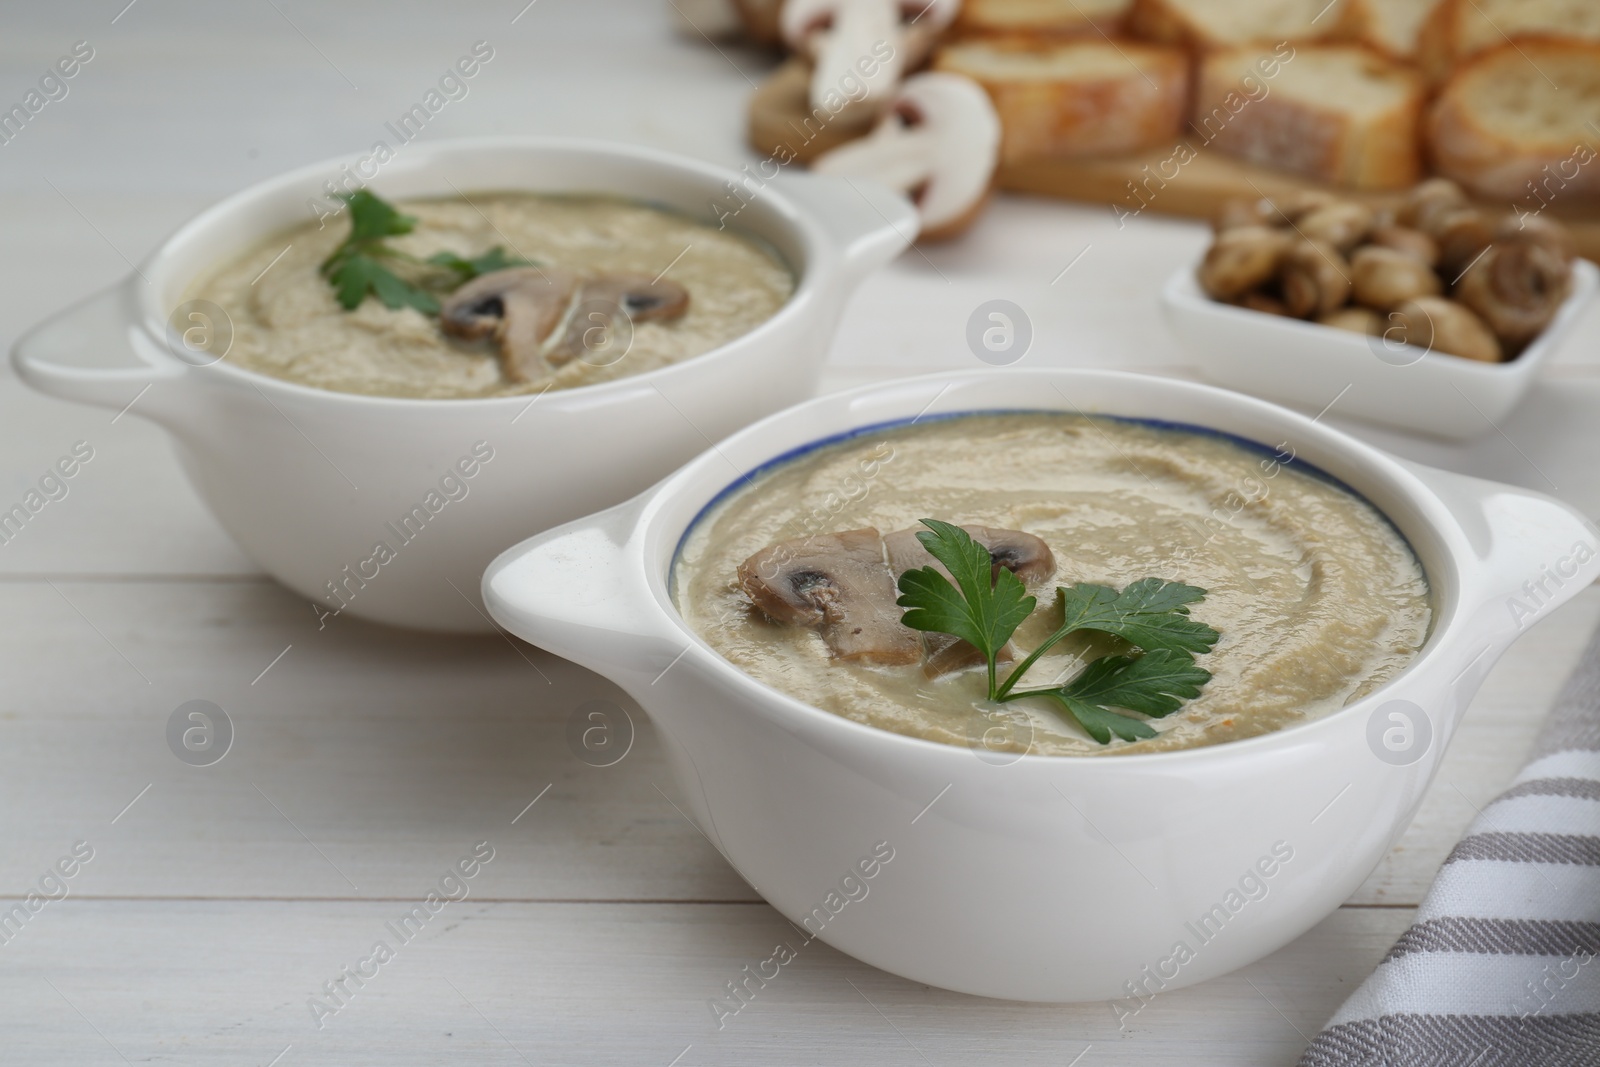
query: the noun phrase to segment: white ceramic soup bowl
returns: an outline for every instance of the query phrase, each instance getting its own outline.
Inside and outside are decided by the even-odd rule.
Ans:
[[[389,199],[511,191],[615,195],[662,205],[764,240],[797,274],[794,295],[770,320],[713,351],[674,365],[610,382],[538,395],[466,400],[390,399],[319,390],[194,356],[167,324],[195,279],[273,235],[313,219],[329,183],[361,164],[357,159],[322,162],[267,181],[218,203],[175,232],[126,282],[60,314],[21,338],[12,354],[19,376],[47,394],[147,416],[170,432],[181,464],[219,521],[260,566],[320,609],[408,627],[462,631],[490,629],[478,598],[479,578],[494,554],[525,536],[627,499],[732,430],[811,394],[845,300],[863,274],[898,254],[916,233],[915,210],[901,197],[873,184],[786,173],[765,185],[739,173],[645,148],[533,137],[499,137],[407,146],[372,179],[371,189]],[[183,317],[178,330],[226,327]]]
[[[1595,531],[1569,506],[1534,493],[1409,464],[1281,407],[1211,386],[1114,372],[997,370],[910,379],[817,399],[743,429],[631,502],[533,538],[497,558],[483,580],[489,611],[511,632],[613,679],[649,713],[695,821],[745,879],[800,929],[863,961],[919,982],[992,997],[1047,1001],[1111,1000],[1126,1013],[1154,994],[1227,972],[1270,953],[1315,925],[1355,891],[1406,827],[1480,681],[1520,631],[1600,575]],[[669,592],[669,572],[684,532],[723,490],[776,457],[853,430],[947,413],[1020,409],[1099,413],[1200,425],[1287,450],[1358,490],[1388,515],[1414,546],[1430,580],[1437,618],[1423,652],[1381,690],[1329,716],[1274,733],[1214,747],[1151,755],[1069,758],[1016,756],[935,743],[855,724],[757,682],[724,659],[682,621]]]

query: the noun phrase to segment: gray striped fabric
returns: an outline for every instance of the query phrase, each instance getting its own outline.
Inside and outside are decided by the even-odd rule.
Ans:
[[[1513,785],[1484,810],[1447,859],[1411,927],[1305,1051],[1298,1067],[1600,1067],[1600,636],[1596,635],[1553,711],[1530,760]]]

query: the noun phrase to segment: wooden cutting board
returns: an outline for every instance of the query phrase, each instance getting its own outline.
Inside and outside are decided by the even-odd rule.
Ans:
[[[1082,159],[1042,158],[1001,166],[996,179],[999,188],[1101,205],[1121,220],[1150,213],[1209,219],[1216,216],[1227,201],[1238,198],[1277,197],[1294,191],[1319,190],[1381,206],[1397,201],[1401,192],[1366,192],[1335,187],[1233,158],[1215,150],[1198,149],[1181,165],[1173,147],[1132,156]],[[834,117],[808,103],[809,65],[794,57],[777,68],[753,95],[749,106],[747,136],[754,149],[780,160],[807,163],[818,154],[865,134],[871,120],[848,112]],[[1600,202],[1561,197],[1558,192],[1547,209],[1572,229],[1582,256],[1600,262]],[[1493,214],[1538,210],[1539,202],[1531,196],[1517,203],[1480,201],[1482,207]]]
[[[1320,190],[1382,206],[1398,200],[1399,192],[1364,192],[1334,187],[1203,150],[1179,167],[1170,148],[1135,156],[1104,159],[1039,159],[1002,166],[996,178],[1000,188],[1102,205],[1118,220],[1152,213],[1212,219],[1228,200],[1241,197],[1276,197],[1293,191]],[[1564,202],[1557,193],[1547,211],[1570,225],[1583,257],[1600,261],[1600,204],[1570,198]],[[1518,203],[1481,201],[1483,209],[1496,213],[1537,210],[1540,202],[1530,197]]]

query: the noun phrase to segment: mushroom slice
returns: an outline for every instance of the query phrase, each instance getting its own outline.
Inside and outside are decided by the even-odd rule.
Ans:
[[[887,114],[869,134],[819,155],[811,165],[817,173],[874,179],[907,195],[916,203],[921,221],[920,238],[932,240],[955,235],[975,218],[986,197],[998,159],[1001,130],[999,119],[987,94],[976,82],[962,75],[946,72],[928,72],[909,78]]]
[[[916,68],[926,59],[941,32],[953,21],[960,8],[960,0],[785,0],[779,16],[780,33],[790,48],[812,60],[813,68],[809,92],[809,106],[835,116],[855,112],[876,115],[893,95],[905,72]]]
[[[876,529],[868,528],[780,542],[755,553],[737,568],[740,585],[760,610],[776,622],[817,629],[837,659],[879,665],[905,665],[919,660],[917,633],[902,624],[895,578],[885,560],[883,539]]]
[[[545,357],[552,366],[560,366],[594,348],[589,342],[592,331],[599,327],[608,335],[617,311],[625,313],[631,322],[672,319],[683,315],[689,304],[689,292],[676,282],[640,273],[616,273],[587,281],[578,292],[575,313],[571,315],[561,338],[545,352]]]
[[[1029,586],[1049,580],[1056,573],[1056,561],[1048,545],[1039,538],[1021,531],[969,525],[961,528],[990,552],[992,581],[1002,567],[1011,570]],[[974,645],[949,635],[926,633],[922,637],[925,675],[932,678],[984,662],[982,655]],[[931,555],[917,538],[917,529],[907,529],[888,534],[883,538],[890,569],[896,578],[908,570],[932,567],[950,580],[949,571]],[[1005,662],[1015,658],[1015,648],[1008,642],[996,658]]]
[[[489,272],[457,288],[442,304],[439,315],[441,329],[449,335],[465,339],[494,338],[504,376],[509,382],[529,381],[528,368],[539,360],[541,345],[553,331],[567,308],[577,283],[572,273],[554,268],[521,267]]]

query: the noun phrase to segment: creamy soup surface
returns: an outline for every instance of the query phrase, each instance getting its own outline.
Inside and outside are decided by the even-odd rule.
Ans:
[[[507,382],[489,342],[446,338],[433,318],[411,308],[390,309],[371,296],[350,312],[341,308],[318,266],[350,233],[345,214],[278,235],[195,285],[187,296],[211,300],[231,317],[235,337],[226,359],[246,369],[328,390],[397,397],[470,398],[519,394],[591,384],[635,374],[699,355],[741,335],[772,316],[794,292],[794,277],[775,255],[748,239],[668,211],[620,199],[507,193],[398,203],[397,208],[418,220],[412,233],[386,239],[389,246],[422,259],[444,250],[472,258],[499,246],[512,256],[585,274],[627,271],[666,276],[689,291],[688,310],[673,321],[638,321],[628,353],[617,360],[574,360],[559,367],[537,368],[526,382]]]
[[[1328,714],[1383,684],[1416,656],[1431,626],[1430,594],[1420,565],[1401,536],[1370,503],[1293,463],[1286,446],[1276,456],[1209,434],[1082,416],[1019,413],[965,416],[878,431],[816,450],[764,473],[720,502],[689,532],[674,571],[674,596],[687,622],[730,662],[772,687],[854,721],[934,741],[1048,755],[1157,752],[1215,744],[1257,735]],[[920,665],[881,667],[837,660],[815,630],[773,623],[754,606],[736,579],[739,563],[773,543],[867,527],[886,533],[916,527],[922,518],[1025,531],[1045,540],[1056,558],[1055,578],[1031,590],[1041,605],[1016,634],[1023,653],[1037,646],[1060,622],[1054,587],[1086,581],[1118,588],[1151,576],[1207,589],[1191,616],[1221,632],[1219,643],[1196,661],[1214,675],[1202,694],[1165,719],[1147,720],[1157,738],[1100,745],[1041,700],[1017,701],[988,712],[982,666],[929,680]],[[1032,687],[1064,682],[1095,657],[1127,648],[1113,638],[1078,634],[1057,646],[1026,675]]]

